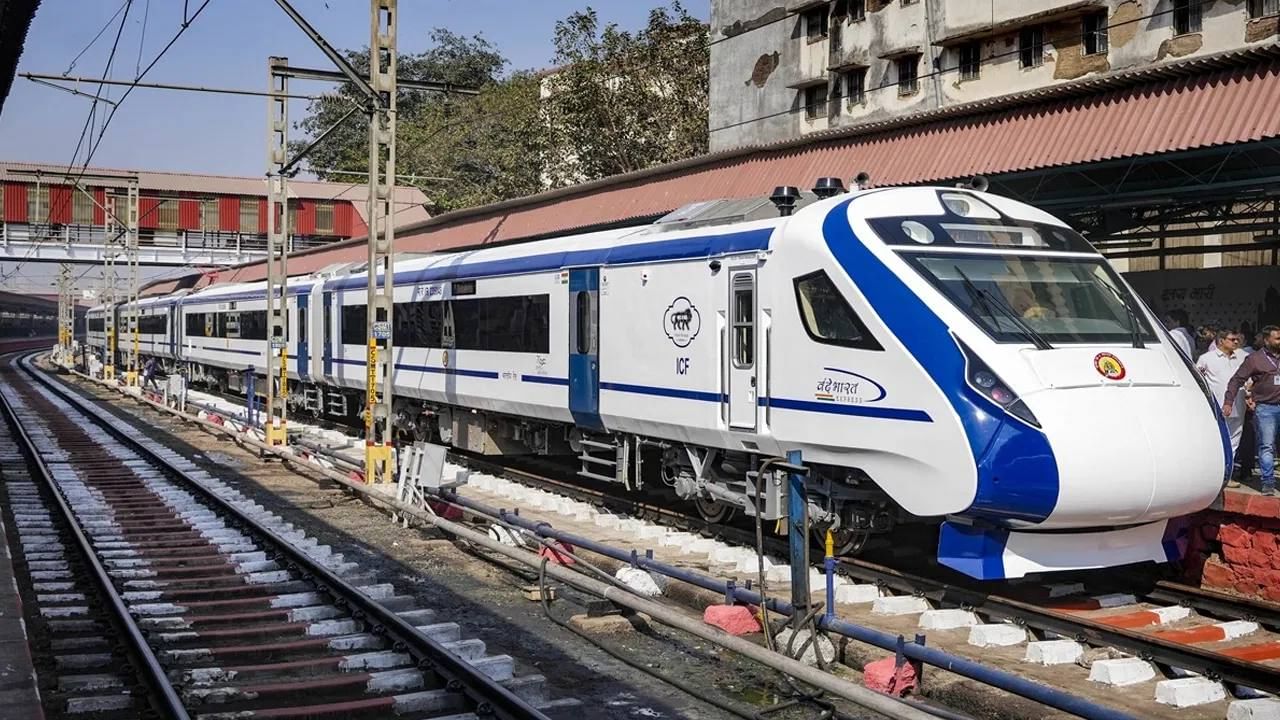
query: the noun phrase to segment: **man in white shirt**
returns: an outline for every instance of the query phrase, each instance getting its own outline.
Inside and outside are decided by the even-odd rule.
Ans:
[[[1216,334],[1214,345],[1198,359],[1196,366],[1206,380],[1215,398],[1224,398],[1229,381],[1244,361],[1247,354],[1240,349],[1244,342],[1243,336],[1237,331],[1219,330]],[[1233,411],[1225,419],[1231,442],[1233,458],[1239,449],[1245,420],[1245,393],[1242,387],[1234,399]],[[1233,487],[1239,484],[1232,482]]]
[[[1164,319],[1165,326],[1176,345],[1188,359],[1194,358],[1194,339],[1190,331],[1187,327],[1189,323],[1189,318],[1185,310],[1176,307],[1166,313]]]

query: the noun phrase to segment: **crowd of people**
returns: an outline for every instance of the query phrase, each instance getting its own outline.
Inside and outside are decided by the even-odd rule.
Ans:
[[[1280,326],[1266,325],[1256,332],[1246,323],[1238,329],[1216,327],[1209,325],[1191,328],[1185,311],[1174,309],[1165,314],[1164,322],[1175,344],[1195,365],[1206,381],[1216,401],[1221,404],[1233,451],[1234,465],[1228,487],[1238,487],[1256,473],[1260,475],[1260,490],[1265,495],[1274,495],[1276,491],[1275,466],[1275,445],[1277,431],[1280,427]]]

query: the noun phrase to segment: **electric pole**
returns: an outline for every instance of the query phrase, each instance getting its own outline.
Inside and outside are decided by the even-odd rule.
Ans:
[[[267,180],[269,188],[267,227],[267,263],[268,267],[266,311],[269,343],[265,365],[266,375],[267,414],[264,430],[266,444],[274,446],[287,444],[288,346],[287,307],[287,265],[289,224],[287,175],[283,168],[287,160],[288,98],[288,78],[276,69],[288,65],[287,58],[269,57],[268,62],[270,95],[268,99]],[[299,313],[298,323],[306,322]]]
[[[396,144],[397,0],[371,0],[370,82],[373,92],[369,129],[368,226],[367,367],[366,446],[365,479],[366,483],[391,482],[394,473],[393,380],[394,352],[393,334],[394,290],[394,209]]]

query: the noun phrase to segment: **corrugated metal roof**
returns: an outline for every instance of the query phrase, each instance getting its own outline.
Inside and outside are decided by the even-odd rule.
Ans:
[[[118,176],[118,180],[95,177],[85,183],[93,186],[126,187],[128,177],[137,176],[143,195],[150,191],[193,193],[197,195],[234,195],[267,196],[266,177],[242,177],[204,174],[104,168],[90,168],[85,171],[87,175]],[[337,183],[293,179],[288,183],[291,197],[319,200],[343,200],[351,202],[362,219],[367,223],[367,186],[361,183]],[[430,217],[424,206],[428,199],[419,188],[412,186],[396,186],[397,223],[402,224],[421,222]],[[0,162],[0,180],[30,182],[31,176],[24,174],[9,174],[8,170],[39,171],[51,175],[50,183],[69,174],[74,178],[80,174],[80,168],[76,167],[69,173],[66,165],[44,163]]]
[[[397,250],[419,252],[510,240],[665,212],[696,200],[761,196],[782,184],[806,186],[819,176],[850,177],[865,169],[876,185],[891,185],[936,182],[978,174],[990,175],[1259,140],[1280,135],[1280,60],[1273,51],[1252,50],[1181,63],[1179,72],[1168,66],[1075,83],[1074,94],[1060,88],[1022,93],[1020,106],[1007,101],[975,103],[964,108],[926,113],[932,120],[921,123],[920,116],[856,128],[835,130],[771,146],[726,152],[529,197],[443,215],[399,231]],[[333,263],[364,260],[368,252],[362,238],[291,256],[290,273],[313,272]],[[242,282],[265,278],[265,265],[253,264],[223,272],[223,280]]]

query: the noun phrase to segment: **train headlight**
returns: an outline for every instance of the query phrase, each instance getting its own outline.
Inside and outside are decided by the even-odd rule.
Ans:
[[[966,380],[972,387],[1013,416],[1037,428],[1041,427],[1038,420],[1018,395],[1011,390],[971,349],[957,339],[956,341],[966,359]]]

